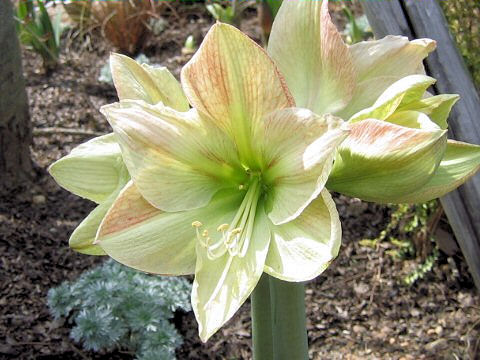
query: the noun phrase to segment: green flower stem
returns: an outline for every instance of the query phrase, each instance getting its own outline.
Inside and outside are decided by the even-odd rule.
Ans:
[[[253,347],[253,360],[273,360],[273,348],[272,325],[270,289],[269,274],[264,273],[251,296],[252,335]]]
[[[289,282],[270,277],[270,287],[272,307],[271,309],[273,324],[273,358],[276,360],[308,360],[308,344],[306,327],[305,306],[305,292],[303,283]],[[258,358],[255,360],[263,360],[263,358]]]

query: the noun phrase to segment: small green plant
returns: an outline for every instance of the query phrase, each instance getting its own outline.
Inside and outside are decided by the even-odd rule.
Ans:
[[[434,248],[432,254],[428,256],[422,264],[421,264],[413,271],[408,275],[403,278],[404,285],[410,286],[414,284],[418,280],[423,278],[426,274],[432,270],[435,263],[438,260],[439,254],[438,248]]]
[[[182,53],[185,55],[189,54],[193,54],[197,49],[197,45],[195,39],[193,35],[189,35],[186,39],[184,45],[182,49]]]
[[[374,239],[364,239],[360,241],[360,245],[375,248],[382,241],[388,242],[389,249],[384,252],[398,262],[416,257],[424,260],[413,271],[401,280],[406,285],[411,285],[419,279],[423,278],[432,268],[439,255],[433,235],[437,226],[442,210],[437,200],[432,200],[425,203],[413,204],[399,204],[392,207],[392,212],[390,220],[385,229],[381,231],[378,237]]]
[[[54,68],[58,63],[60,48],[60,37],[63,29],[62,28],[60,13],[55,17],[53,23],[45,7],[45,4],[43,0],[19,0],[15,17],[17,24],[17,32],[21,43],[38,53],[42,58],[44,68],[48,70]]]
[[[230,5],[224,6],[218,3],[214,3],[212,4],[208,4],[207,3],[206,8],[209,12],[216,20],[230,24],[234,24],[235,16],[234,7]]]
[[[343,11],[347,18],[348,22],[343,33],[346,37],[346,43],[352,44],[369,39],[369,38],[373,37],[373,33],[367,18],[366,15],[355,17],[350,9],[344,6]]]
[[[69,335],[77,342],[82,343],[85,349],[97,351],[124,348],[135,352],[139,360],[160,359],[175,359],[175,348],[181,344],[182,340],[175,328],[169,321],[176,309],[190,311],[189,294],[192,286],[183,278],[160,277],[148,275],[128,268],[110,260],[102,265],[81,275],[77,281],[64,283],[48,292],[48,304],[51,314],[56,318],[65,318],[75,324]]]
[[[243,11],[250,5],[250,1],[237,1],[239,0],[221,1],[215,0],[211,3],[206,5],[206,8],[211,15],[218,21],[230,24],[239,27]]]

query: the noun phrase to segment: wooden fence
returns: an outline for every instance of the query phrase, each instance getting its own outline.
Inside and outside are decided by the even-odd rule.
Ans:
[[[454,107],[449,119],[449,137],[462,141],[476,144],[480,144],[480,99],[470,75],[450,33],[442,10],[436,0],[362,0],[362,4],[376,37],[380,38],[389,35],[405,35],[411,39],[418,38],[430,38],[437,41],[437,50],[426,59],[425,64],[427,74],[437,79],[434,89],[434,93],[455,93],[460,95],[461,99]],[[464,255],[477,288],[480,289],[480,176],[478,173],[464,185],[455,191],[442,198],[441,202]]]

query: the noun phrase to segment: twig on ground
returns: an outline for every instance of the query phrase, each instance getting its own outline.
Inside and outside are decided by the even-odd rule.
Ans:
[[[90,136],[98,136],[105,135],[105,133],[87,130],[56,127],[48,127],[44,128],[34,128],[32,132],[34,136],[46,136],[54,134],[65,134],[69,135]]]

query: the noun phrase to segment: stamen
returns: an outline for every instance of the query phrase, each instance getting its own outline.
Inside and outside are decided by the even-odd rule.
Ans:
[[[229,232],[228,236],[224,241],[225,246],[231,256],[234,256],[238,254],[238,249],[237,251],[239,239],[242,232],[242,228],[236,228]]]
[[[209,237],[209,231],[205,229],[200,233],[199,228],[204,225],[199,221],[194,221],[191,225],[196,228],[197,238],[199,242],[207,251],[207,258],[214,261],[228,252],[231,258],[238,255],[242,257],[246,256],[253,231],[256,211],[261,191],[261,185],[258,178],[254,178],[249,185],[246,193],[231,223],[230,224],[224,223],[219,225],[216,230],[221,233],[221,238],[212,242],[212,238]]]
[[[225,223],[220,225],[217,228],[217,232],[223,232],[228,229],[229,225],[230,224]]]

